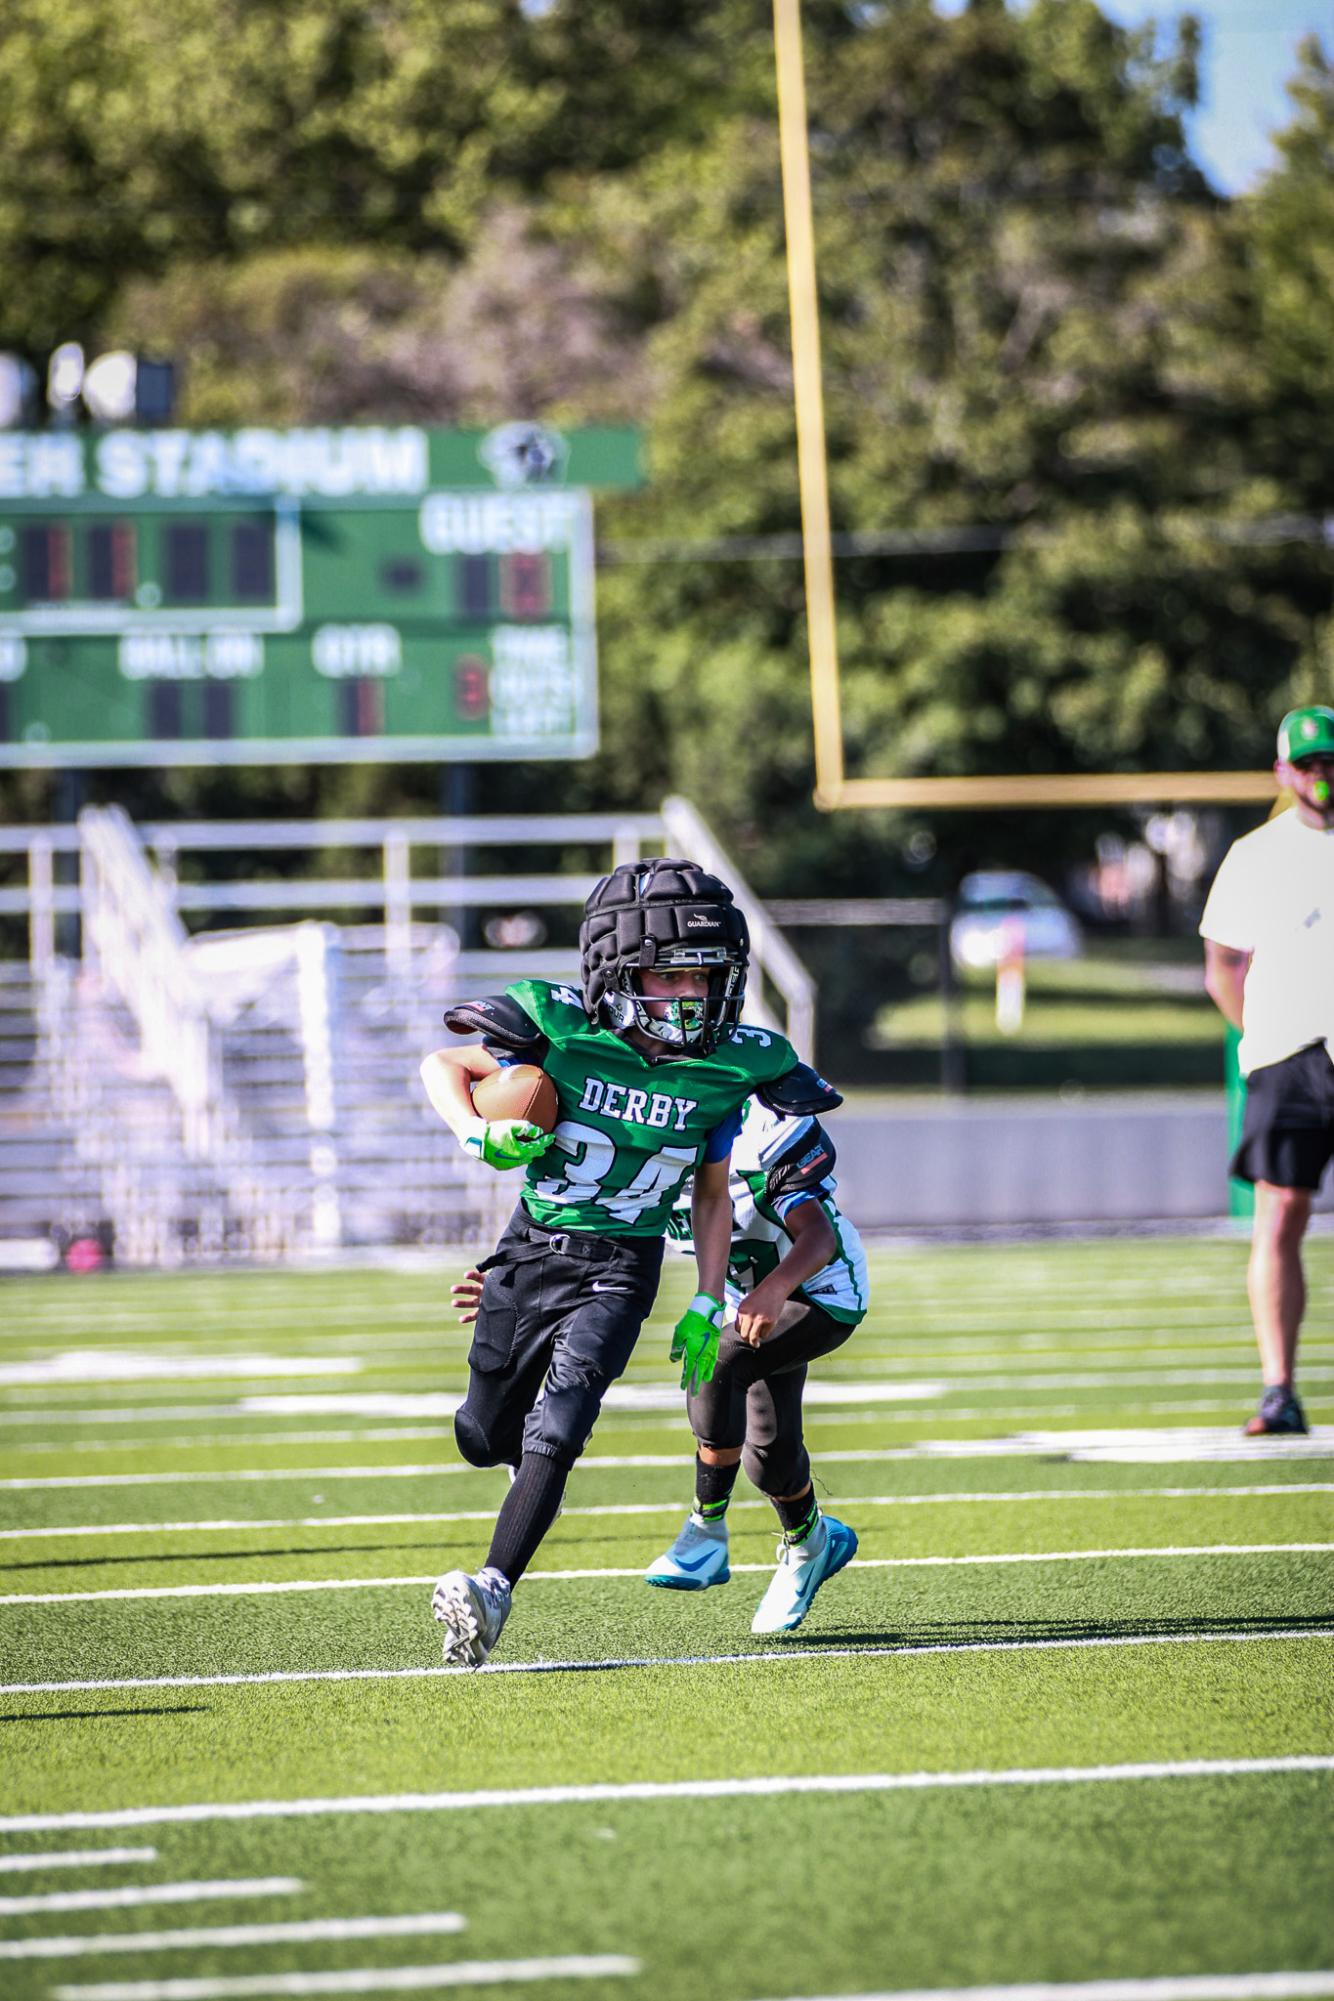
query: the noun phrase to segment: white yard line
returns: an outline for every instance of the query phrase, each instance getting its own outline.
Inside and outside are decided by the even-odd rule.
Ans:
[[[837,1380],[858,1369],[896,1371],[910,1377],[1036,1367],[1085,1366],[1156,1371],[1186,1365],[1241,1368],[1250,1326],[1207,1338],[1148,1338],[1128,1348],[1124,1334],[1111,1341],[1075,1338],[1063,1341],[1036,1341],[1020,1336],[997,1350],[994,1333],[987,1341],[904,1335],[858,1339],[852,1352],[825,1366],[821,1381]],[[88,1414],[74,1398],[96,1396],[95,1412],[143,1411],[150,1416],[167,1415],[180,1402],[182,1373],[165,1364],[153,1371],[33,1376],[11,1387],[0,1378],[0,1414],[4,1422],[15,1421],[21,1409],[40,1409],[54,1416]],[[411,1396],[436,1396],[442,1371],[463,1371],[466,1344],[440,1342],[409,1347],[400,1342],[368,1341],[338,1357],[328,1356],[329,1342],[321,1340],[319,1360],[336,1359],[339,1373],[358,1371],[416,1375],[430,1386],[401,1392]],[[236,1378],[238,1370],[225,1364],[242,1359],[203,1340],[190,1350],[201,1366],[189,1374]],[[313,1364],[298,1352],[272,1358],[259,1375],[310,1376]],[[624,1381],[625,1387],[669,1387],[648,1361],[640,1361]],[[50,1348],[35,1342],[21,1360],[9,1365],[35,1372],[52,1364]],[[1306,1362],[1313,1368],[1329,1361],[1328,1348],[1313,1339]],[[275,1401],[301,1401],[301,1391],[273,1392]],[[43,1404],[29,1403],[38,1387],[48,1392]],[[96,1360],[100,1350],[90,1347],[76,1351]]]
[[[1268,2001],[1291,1996],[1293,2001],[1334,1994],[1334,1971],[1296,1971],[1226,1975],[1191,1975],[948,1989],[884,1990],[856,1995],[801,1997],[801,2001]]]
[[[1220,1367],[1180,1366],[1176,1354],[1170,1364],[1145,1367],[1142,1353],[1125,1358],[1138,1366],[1107,1368],[1112,1357],[1100,1355],[1101,1369],[1069,1368],[1050,1372],[1015,1368],[1016,1353],[980,1355],[967,1364],[940,1355],[904,1356],[895,1349],[884,1355],[863,1354],[827,1365],[826,1374],[808,1385],[804,1398],[812,1407],[862,1402],[925,1402],[956,1393],[1166,1388],[1256,1384],[1254,1364]],[[184,1422],[217,1418],[356,1415],[405,1418],[452,1417],[463,1400],[463,1392],[425,1389],[317,1394],[253,1394],[224,1405],[119,1405],[109,1401],[94,1407],[28,1403],[0,1407],[0,1424],[55,1423]],[[607,1413],[678,1412],[685,1403],[678,1387],[671,1383],[630,1381],[611,1387],[602,1406]],[[366,1357],[292,1363],[287,1374],[344,1373],[375,1368],[380,1359],[369,1352]],[[232,1373],[200,1357],[193,1368],[160,1371],[160,1379]],[[1302,1368],[1302,1382],[1334,1382],[1334,1368],[1308,1360]],[[284,1366],[274,1357],[268,1368],[251,1374],[282,1375]],[[887,1372],[878,1381],[859,1373],[870,1365]],[[1000,1373],[988,1374],[982,1364],[1009,1363]],[[88,1351],[90,1372],[96,1368],[96,1351]]]
[[[494,1520],[495,1508],[444,1512],[417,1512],[248,1519],[242,1518],[130,1523],[104,1523],[0,1529],[0,1541],[121,1535],[162,1535],[179,1533],[448,1524]],[[1210,1500],[1319,1494],[1334,1495],[1334,1482],[1283,1482],[1215,1487],[1057,1488],[1021,1491],[955,1491],[916,1495],[859,1495],[844,1502],[854,1511],[866,1507],[883,1507],[1121,1500],[1129,1498]],[[563,1520],[675,1515],[687,1504],[681,1493],[664,1502],[563,1507]],[[745,1510],[771,1513],[770,1504],[763,1499],[733,1499],[729,1513]]]
[[[223,1471],[187,1471],[23,1477],[0,1480],[0,1491],[65,1489],[174,1484],[257,1482],[297,1479],[316,1483],[338,1479],[436,1478],[476,1472],[470,1465],[458,1463],[341,1467],[335,1466],[228,1469]],[[653,1457],[580,1462],[618,1466],[662,1465],[681,1466],[683,1457],[679,1454]]]
[[[421,1665],[403,1668],[331,1669],[0,1684],[0,1696],[350,1682],[400,1682],[472,1675],[623,1672],[647,1668],[674,1669],[796,1664],[878,1658],[911,1658],[950,1655],[1218,1644],[1284,1643],[1334,1640],[1334,1628],[1308,1627],[1257,1631],[1215,1631],[1132,1634],[1071,1639],[1036,1639],[812,1648],[786,1639],[770,1650],[727,1654],[568,1660],[504,1661],[487,1663],[480,1669]]]
[[[1334,1427],[1322,1427],[1307,1437],[1246,1438],[1232,1428],[1151,1428],[1033,1431],[999,1439],[935,1439],[898,1447],[820,1452],[820,1464],[875,1464],[936,1458],[1062,1455],[1081,1462],[1093,1458],[1122,1463],[1279,1462],[1313,1458],[1334,1458]],[[404,1465],[288,1467],[20,1477],[0,1480],[0,1491],[21,1491],[303,1480],[318,1483],[352,1479],[437,1478],[478,1472],[463,1462]],[[586,1455],[579,1463],[584,1470],[682,1469],[683,1455],[673,1454]]]
[[[305,1887],[301,1881],[288,1876],[250,1879],[211,1880],[129,1886],[105,1890],[82,1890],[0,1898],[0,1917],[132,1908],[199,1901],[294,1894]]]
[[[465,1919],[458,1913],[429,1913],[395,1917],[334,1918],[163,1931],[40,1937],[0,1943],[0,1959],[61,1958],[81,1955],[187,1949],[196,1951],[270,1944],[342,1941],[371,1938],[456,1934],[465,1928]]]
[[[309,1973],[285,1973],[133,1982],[59,1985],[53,1991],[54,2001],[249,2001],[249,1997],[376,1994],[568,1979],[595,1979],[638,1974],[641,1964],[637,1959],[617,1955],[532,1958],[506,1961],[464,1961],[428,1966],[357,1969]]]
[[[429,1391],[324,1395],[252,1396],[224,1405],[76,1409],[42,1406],[0,1412],[0,1423],[119,1423],[135,1421],[191,1422],[219,1418],[330,1416],[381,1418],[453,1417],[464,1400],[462,1392]],[[945,1384],[906,1378],[898,1381],[850,1380],[808,1384],[803,1399],[809,1405],[930,1401],[944,1394]],[[613,1384],[600,1406],[605,1413],[682,1413],[685,1399],[676,1384]]]
[[[0,1594],[0,1607],[35,1606],[113,1601],[224,1598],[354,1590],[414,1588],[433,1583],[437,1573],[384,1577],[268,1580],[115,1588],[70,1592]],[[1142,1560],[1332,1553],[1334,1542],[1265,1543],[1111,1548],[1059,1551],[854,1558],[849,1568],[901,1569],[1137,1559]],[[642,1578],[643,1566],[589,1567],[526,1571],[525,1582],[555,1582]],[[732,1563],[732,1574],[760,1574],[772,1571],[772,1563]]]
[[[73,1348],[32,1360],[0,1364],[0,1387],[157,1380],[170,1381],[224,1377],[261,1379],[286,1376],[343,1375],[360,1372],[364,1365],[361,1357],[320,1355],[305,1357],[245,1354],[227,1355],[92,1348]]]
[[[1102,1420],[1121,1412],[1202,1418],[1238,1411],[1237,1398],[1164,1401],[1139,1395],[1109,1402],[961,1408],[941,1405],[932,1411],[840,1408],[807,1411],[807,1432],[872,1424],[882,1430],[892,1427],[961,1422],[1038,1424],[1056,1419]],[[143,1454],[147,1451],[199,1451],[341,1444],[406,1443],[451,1439],[452,1427],[444,1423],[433,1425],[368,1426],[354,1429],[192,1434],[167,1440],[144,1435],[56,1440],[6,1441],[7,1456],[17,1464],[20,1455],[57,1455],[72,1457],[111,1452]],[[665,1431],[689,1441],[683,1407],[668,1415],[624,1411],[604,1417],[600,1429],[604,1441],[609,1433]]]
[[[0,1872],[44,1871],[50,1869],[146,1863],[156,1860],[157,1850],[150,1847],[133,1848],[109,1848],[85,1850],[70,1850],[22,1855],[0,1856]],[[6,1949],[0,1944],[0,1957],[6,1956]]]
[[[349,1444],[362,1448],[371,1443],[401,1444],[451,1440],[453,1433],[449,1423],[425,1425],[364,1426],[352,1429],[279,1431],[251,1430],[241,1434],[187,1434],[166,1439],[141,1436],[50,1441],[4,1441],[7,1457],[16,1462],[20,1454],[60,1454],[71,1456],[112,1452],[143,1454],[151,1452],[270,1449],[275,1446],[302,1446]],[[648,1429],[667,1429],[667,1420],[624,1417],[621,1422]],[[1196,1414],[1214,1408],[1234,1410],[1236,1399],[1217,1406],[1196,1403],[1184,1408]],[[1077,1416],[1084,1414],[1083,1409],[1073,1408],[1056,1414]],[[1028,1412],[1030,1418],[1052,1415],[1049,1410]],[[680,1431],[685,1420],[682,1415],[674,1428]],[[1134,1408],[1142,1409],[1142,1400],[1136,1398]],[[887,1413],[878,1413],[881,1422],[887,1421]]]
[[[1048,1373],[1010,1370],[993,1375],[957,1368],[953,1374],[943,1367],[931,1366],[931,1375],[947,1391],[1018,1391],[1044,1389],[1061,1390],[1120,1388],[1142,1388],[1234,1384],[1256,1386],[1258,1379],[1254,1364],[1207,1369],[1171,1367],[1094,1371],[1077,1370]],[[1334,1380],[1334,1368],[1302,1366],[1301,1382]],[[853,1388],[856,1377],[835,1375],[840,1366],[851,1369],[854,1365],[833,1363],[824,1386],[829,1387],[834,1380]],[[929,1358],[914,1359],[913,1370],[927,1366]],[[1013,1355],[995,1359],[1014,1361]]]
[[[826,1774],[571,1785],[445,1793],[408,1793],[220,1803],[208,1802],[0,1818],[0,1834],[37,1829],[148,1826],[298,1819],[329,1815],[466,1811],[498,1808],[742,1798],[872,1793],[1223,1778],[1334,1771],[1334,1756],[1298,1755],[1269,1758],[1204,1760],[1067,1767],[854,1774]]]

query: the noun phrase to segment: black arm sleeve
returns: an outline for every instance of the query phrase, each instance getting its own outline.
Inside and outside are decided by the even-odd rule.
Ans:
[[[809,1065],[798,1063],[781,1077],[758,1087],[755,1094],[766,1107],[785,1115],[817,1114],[835,1109],[843,1102],[842,1096]]]
[[[444,1013],[444,1024],[456,1033],[480,1035],[488,1053],[499,1058],[541,1064],[548,1047],[548,1040],[520,1005],[507,994],[450,1005]]]
[[[836,1160],[836,1149],[819,1123],[815,1122],[813,1126],[801,1134],[783,1156],[768,1169],[764,1197],[771,1202],[781,1196],[803,1191],[815,1192],[833,1172]]]

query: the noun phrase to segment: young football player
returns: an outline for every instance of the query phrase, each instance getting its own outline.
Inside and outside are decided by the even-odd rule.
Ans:
[[[866,1259],[859,1235],[834,1202],[834,1147],[813,1117],[784,1117],[750,1098],[732,1154],[730,1185],[733,1227],[726,1297],[732,1320],[724,1327],[713,1379],[688,1393],[688,1412],[697,1440],[695,1505],[675,1543],[644,1573],[649,1584],[694,1591],[729,1581],[727,1509],[740,1465],[775,1507],[783,1534],[776,1571],[752,1622],[753,1632],[791,1632],[802,1623],[820,1586],[847,1564],[858,1546],[855,1531],[818,1510],[802,1435],[802,1400],[809,1363],[841,1347],[865,1315],[868,1296]],[[476,1319],[483,1283],[481,1271],[471,1270],[451,1290],[463,1323]],[[668,1235],[688,1242],[692,1228],[688,1193],[674,1209]]]
[[[778,1565],[751,1623],[755,1633],[791,1632],[802,1624],[820,1587],[850,1561],[858,1545],[855,1531],[818,1509],[803,1435],[802,1400],[809,1364],[844,1344],[867,1311],[867,1265],[859,1234],[834,1203],[834,1147],[815,1118],[785,1115],[751,1098],[732,1153],[730,1186],[734,1226],[726,1290],[727,1318],[712,1379],[691,1386],[686,1406],[697,1443],[694,1508],[673,1544],[645,1572],[647,1583],[685,1591],[729,1581],[727,1509],[740,1467],[775,1508],[782,1533]],[[671,1234],[690,1238],[690,1215],[678,1206]]]
[[[683,1363],[682,1382],[707,1380],[716,1362],[731,1222],[727,1164],[742,1105],[756,1091],[779,1112],[812,1113],[841,1101],[779,1035],[740,1024],[749,954],[746,923],[725,884],[686,860],[654,858],[616,868],[595,886],[580,926],[580,989],[534,980],[516,982],[501,996],[451,1006],[444,1019],[455,1032],[481,1034],[481,1042],[433,1053],[421,1067],[429,1097],[465,1149],[494,1167],[526,1170],[520,1202],[493,1255],[480,1265],[485,1281],[469,1358],[469,1385],[454,1424],[459,1451],[472,1465],[508,1465],[513,1478],[479,1572],[449,1571],[436,1584],[431,1610],[445,1629],[445,1662],[480,1666],[492,1652],[510,1611],[512,1593],[558,1511],[569,1472],[588,1441],[606,1389],[622,1373],[656,1294],[666,1232],[676,1197],[693,1175],[692,1224],[699,1288],[676,1328],[670,1355]],[[516,1121],[486,1122],[473,1107],[470,1084],[508,1061],[539,1064],[555,1086],[560,1116],[551,1136]]]

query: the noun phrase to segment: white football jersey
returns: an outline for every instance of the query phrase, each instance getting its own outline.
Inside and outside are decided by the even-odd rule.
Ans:
[[[866,1255],[859,1234],[834,1201],[836,1181],[821,1171],[821,1156],[829,1157],[817,1120],[810,1116],[785,1116],[766,1108],[754,1095],[745,1102],[742,1126],[732,1148],[730,1188],[733,1214],[733,1234],[726,1291],[729,1318],[734,1317],[742,1297],[775,1267],[794,1242],[784,1222],[801,1203],[816,1199],[834,1230],[838,1248],[834,1258],[797,1288],[792,1294],[843,1322],[858,1323],[867,1311],[869,1292]],[[784,1161],[800,1163],[774,1190],[769,1187],[773,1170]],[[677,1208],[689,1232],[689,1190]],[[804,1139],[810,1142],[810,1158],[801,1152]]]

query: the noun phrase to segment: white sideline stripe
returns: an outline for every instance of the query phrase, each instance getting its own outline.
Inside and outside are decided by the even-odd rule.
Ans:
[[[283,1943],[343,1941],[357,1939],[452,1934],[465,1929],[465,1919],[457,1913],[430,1913],[396,1917],[333,1918],[165,1931],[43,1937],[0,1943],[0,1960],[28,1958],[62,1958],[82,1955],[184,1949],[203,1950]]]
[[[427,1575],[211,1583],[148,1587],[124,1587],[78,1592],[21,1593],[0,1595],[0,1607],[136,1600],[258,1596],[300,1592],[406,1588],[433,1584],[438,1572]],[[1058,1562],[1334,1552],[1334,1542],[1275,1543],[1113,1548],[1082,1550],[853,1559],[851,1568],[916,1568]],[[624,1567],[588,1567],[525,1571],[525,1582],[642,1578],[643,1566]],[[766,1573],[774,1567],[771,1563],[733,1563],[732,1573]]]
[[[699,1799],[936,1790],[1246,1776],[1334,1770],[1334,1755],[1298,1755],[1272,1758],[1200,1760],[1091,1766],[855,1774],[824,1774],[652,1782],[604,1783],[459,1792],[321,1797],[279,1801],[211,1802],[45,1815],[0,1818],[0,1833],[31,1831],[37,1828],[116,1827],[309,1818],[329,1814],[388,1814],[576,1804],[608,1804]]]
[[[1264,2001],[1264,1997],[1308,1997],[1334,1994],[1334,1971],[1297,1971],[1230,1975],[1175,1976],[929,1990],[885,1990],[857,1995],[799,1997],[801,2001]]]
[[[131,1908],[145,1906],[222,1899],[285,1895],[300,1891],[304,1886],[301,1880],[289,1877],[211,1880],[129,1886],[108,1890],[82,1890],[0,1898],[0,1916]]]
[[[787,1642],[771,1650],[717,1655],[488,1662],[482,1668],[425,1666],[391,1669],[337,1669],[21,1683],[0,1686],[0,1694],[9,1695],[349,1682],[428,1680],[473,1674],[531,1674],[612,1672],[648,1668],[727,1667],[754,1664],[780,1665],[882,1657],[913,1658],[925,1656],[1206,1644],[1233,1644],[1334,1639],[1334,1628],[1301,1627],[1277,1630],[1130,1634],[1073,1639],[1039,1639],[811,1648]]]
[[[242,1997],[364,1994],[517,1983],[551,1979],[590,1979],[639,1973],[641,1962],[625,1956],[607,1955],[498,1961],[463,1961],[430,1966],[355,1969],[315,1973],[281,1973],[209,1978],[178,1978],[160,1981],[58,1985],[53,1991],[55,2001],[242,2001]]]
[[[135,1848],[109,1848],[85,1850],[71,1850],[0,1857],[0,1871],[16,1872],[116,1864],[148,1863],[156,1859],[157,1849],[149,1847]],[[0,1945],[0,1957],[5,1956],[6,1948]]]
[[[243,1518],[0,1529],[0,1541],[129,1534],[163,1534],[334,1527],[450,1524],[494,1520],[495,1509],[461,1511],[247,1519]],[[1146,1487],[1107,1489],[1058,1488],[1022,1491],[956,1491],[918,1495],[853,1496],[848,1502],[852,1507],[1024,1503],[1058,1500],[1120,1500],[1128,1498],[1222,1499],[1334,1493],[1332,1482],[1284,1482],[1216,1487]],[[679,1513],[686,1502],[679,1496],[661,1503],[614,1504],[564,1507],[563,1519],[659,1516]],[[729,1513],[747,1510],[770,1512],[766,1500],[733,1499]]]

